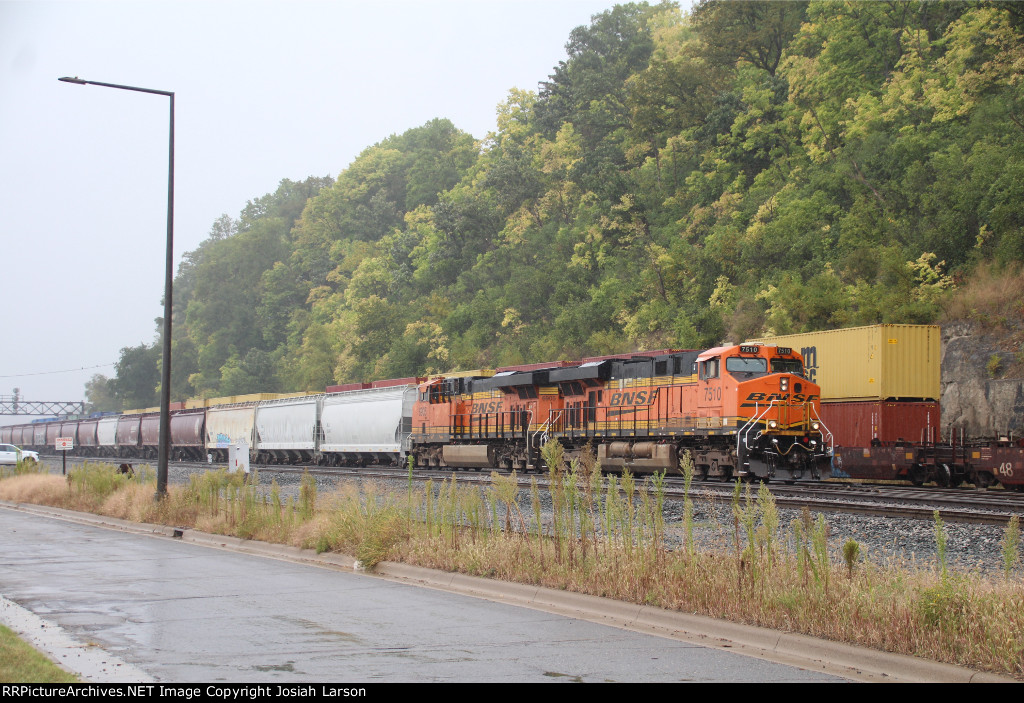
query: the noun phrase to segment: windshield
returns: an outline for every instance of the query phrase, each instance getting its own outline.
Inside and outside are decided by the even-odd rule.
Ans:
[[[794,359],[774,358],[771,362],[772,373],[788,373],[803,376],[803,370],[802,363],[798,360]]]
[[[727,371],[734,373],[762,374],[767,372],[767,361],[763,358],[733,357],[726,358],[726,367]]]

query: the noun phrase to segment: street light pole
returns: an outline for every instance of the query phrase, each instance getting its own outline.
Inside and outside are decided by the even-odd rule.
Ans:
[[[92,85],[166,96],[170,98],[169,161],[166,247],[165,272],[162,365],[157,482],[156,500],[160,500],[166,496],[167,491],[170,432],[171,342],[173,254],[173,207],[174,185],[174,92],[85,80],[75,77],[60,77],[59,81],[81,85]]]

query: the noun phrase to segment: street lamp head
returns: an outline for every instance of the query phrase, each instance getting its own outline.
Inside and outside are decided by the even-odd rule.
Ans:
[[[86,85],[87,81],[81,79],[77,77],[60,77],[58,80],[62,82],[72,83],[82,85]]]

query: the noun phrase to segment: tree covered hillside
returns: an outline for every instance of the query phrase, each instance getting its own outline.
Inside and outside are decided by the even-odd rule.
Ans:
[[[222,216],[200,248],[186,254],[175,284],[174,397],[320,389],[327,384],[665,347],[697,348],[748,337],[881,322],[933,323],[943,297],[984,262],[1002,266],[1024,260],[1024,7],[1008,2],[703,2],[688,16],[671,3],[619,5],[570,33],[566,58],[534,92],[513,89],[498,107],[498,130],[480,141],[440,118],[369,147],[335,179],[284,180],[276,192],[250,202],[237,219]],[[117,379],[94,379],[89,398],[136,406],[143,398],[119,367]],[[160,355],[156,346],[123,350],[123,358]],[[142,385],[156,404],[156,374]]]

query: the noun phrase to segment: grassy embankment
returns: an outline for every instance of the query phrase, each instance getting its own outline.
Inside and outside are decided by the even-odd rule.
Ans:
[[[602,476],[597,468],[578,465],[551,474],[553,511],[542,510],[540,489],[534,480],[528,500],[511,477],[494,474],[490,487],[473,487],[444,481],[395,491],[369,483],[340,485],[334,493],[322,497],[311,477],[305,477],[298,497],[283,499],[277,486],[246,485],[223,470],[193,476],[189,486],[172,486],[167,499],[155,505],[152,475],[128,480],[109,465],[87,464],[66,479],[34,472],[0,479],[0,499],[46,504],[133,520],[193,527],[200,530],[354,555],[369,568],[383,559],[582,592],[828,638],[1024,678],[1024,589],[1019,570],[1019,525],[1014,520],[1003,539],[1004,576],[998,578],[950,571],[945,564],[945,528],[936,515],[937,563],[928,568],[883,566],[871,562],[852,538],[836,553],[831,549],[827,519],[807,513],[785,526],[767,489],[753,494],[737,485],[732,497],[732,523],[719,526],[726,549],[710,551],[695,546],[692,503],[685,502],[681,549],[666,549],[662,490],[657,476],[640,483],[630,476]],[[550,465],[558,466],[558,443],[548,443]]]
[[[77,677],[63,670],[29,645],[18,638],[14,632],[0,624],[0,683],[71,683],[79,681]]]

